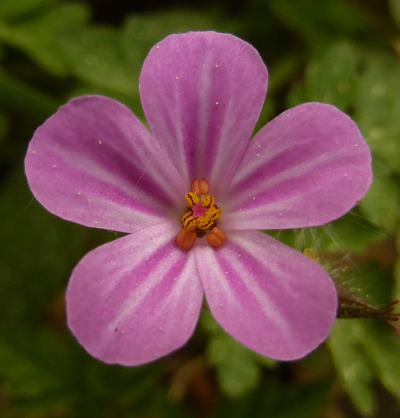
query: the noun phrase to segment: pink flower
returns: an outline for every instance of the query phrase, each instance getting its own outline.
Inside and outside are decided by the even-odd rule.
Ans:
[[[73,99],[37,129],[30,143],[25,162],[26,173],[31,190],[45,208],[64,219],[88,226],[130,233],[92,251],[83,258],[73,271],[67,291],[68,325],[78,340],[89,353],[105,362],[132,365],[147,363],[178,349],[190,338],[199,317],[204,293],[211,312],[222,327],[244,345],[263,355],[282,360],[298,359],[310,352],[326,338],[335,319],[337,300],[335,286],[324,270],[316,263],[258,230],[312,227],[327,223],[349,211],[366,192],[371,182],[370,152],[355,123],[334,106],[318,103],[307,103],[288,110],[271,121],[249,141],[264,102],[267,86],[267,70],[258,53],[251,45],[231,35],[212,32],[197,32],[170,36],[152,48],[144,63],[139,84],[143,107],[151,132],[123,105],[107,97],[89,96]],[[175,242],[181,232],[192,243]]]

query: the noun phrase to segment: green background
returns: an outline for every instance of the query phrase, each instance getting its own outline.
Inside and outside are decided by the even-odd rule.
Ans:
[[[34,129],[71,97],[89,93],[105,94],[120,100],[142,117],[138,92],[138,77],[143,60],[152,45],[170,33],[211,29],[235,34],[250,42],[258,49],[269,69],[270,80],[268,96],[258,128],[286,108],[307,101],[322,101],[334,104],[354,118],[373,152],[374,183],[360,205],[340,220],[321,228],[274,233],[277,237],[300,251],[311,247],[319,253],[321,262],[334,278],[368,302],[381,307],[400,296],[400,0],[325,0],[171,1],[122,1],[0,0],[0,418],[71,417],[98,418],[129,417],[207,417],[338,418],[366,416],[391,418],[400,416],[400,337],[383,320],[361,319],[338,319],[327,343],[300,362],[278,363],[252,353],[224,333],[205,309],[194,337],[184,348],[164,359],[149,365],[133,368],[105,365],[87,355],[70,334],[65,325],[64,290],[72,268],[84,254],[101,243],[116,238],[112,232],[92,230],[62,221],[46,212],[32,197],[23,174],[23,158]]]

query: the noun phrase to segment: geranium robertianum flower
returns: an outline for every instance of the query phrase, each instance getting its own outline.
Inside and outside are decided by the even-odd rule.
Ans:
[[[67,220],[89,226],[130,233],[92,251],[83,258],[73,271],[67,291],[67,314],[69,327],[86,350],[103,362],[136,365],[152,361],[182,346],[192,334],[200,313],[204,293],[211,312],[222,327],[242,344],[263,355],[282,360],[297,359],[309,353],[327,337],[336,315],[337,297],[334,284],[320,265],[258,230],[312,227],[332,221],[351,209],[366,192],[371,181],[370,152],[355,123],[334,106],[318,103],[307,103],[288,110],[271,121],[249,141],[264,102],[267,86],[267,70],[257,51],[249,44],[231,35],[212,32],[197,32],[170,36],[152,48],[144,63],[139,84],[142,104],[151,132],[121,103],[102,96],[86,96],[71,100],[37,129],[29,146],[25,162],[29,185],[36,198],[51,212]]]

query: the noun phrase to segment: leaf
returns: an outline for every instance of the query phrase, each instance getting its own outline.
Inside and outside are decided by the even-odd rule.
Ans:
[[[96,86],[105,87],[111,90],[129,95],[138,95],[138,70],[129,66],[127,57],[122,46],[121,34],[116,29],[109,27],[82,27],[73,33],[60,38],[60,44],[69,66],[79,79]],[[135,45],[131,45],[133,50]]]
[[[9,127],[9,121],[6,115],[2,113],[0,113],[0,145],[4,140]]]
[[[362,333],[361,338],[365,352],[369,355],[375,366],[376,374],[384,386],[398,399],[400,399],[400,365],[399,361],[400,345],[400,339],[398,334],[394,333],[390,327],[384,325],[380,322],[371,321],[363,323],[360,328]]]
[[[363,13],[350,3],[344,0],[326,0],[322,2],[311,0],[298,0],[295,2],[288,0],[283,0],[269,3],[275,14],[291,29],[299,33],[307,39],[311,44],[320,44],[330,39],[334,36],[338,37],[348,35],[354,35],[368,31],[368,21]]]
[[[303,83],[294,85],[290,91],[288,97],[288,105],[291,107],[309,101],[318,101],[332,104],[338,107],[345,112],[349,110],[354,100],[355,86],[358,79],[358,66],[360,61],[360,57],[358,51],[353,45],[346,41],[341,41],[332,44],[321,53],[316,54],[310,61],[307,66]]]
[[[162,12],[149,14],[133,15],[127,18],[123,26],[122,38],[124,47],[131,66],[138,72],[140,71],[143,61],[152,47],[167,36],[174,33],[181,33],[189,31],[204,30],[215,30],[223,31],[226,25],[219,23],[218,15],[211,10],[193,13],[191,10],[182,10],[179,9]]]
[[[270,417],[277,418],[316,418],[321,417],[327,398],[330,387],[330,383],[323,380],[316,383],[298,385],[291,380],[281,379],[276,375],[266,375],[258,391],[252,392],[238,399],[233,402],[229,399],[222,398],[217,406],[216,410],[212,417],[218,418],[222,417],[239,418],[245,417],[260,418]]]
[[[373,374],[368,359],[365,355],[360,339],[360,329],[359,322],[355,320],[337,320],[332,330],[328,342],[339,378],[353,403],[360,413],[364,415],[371,415],[376,409],[376,398],[372,388]]]
[[[27,326],[36,324],[48,314],[50,306],[54,299],[61,292],[74,265],[84,253],[87,243],[89,230],[85,228],[60,220],[43,209],[33,198],[27,186],[22,170],[18,170],[5,180],[2,186],[1,195],[0,216],[8,221],[0,223],[0,234],[4,243],[0,255],[0,269],[1,273],[0,288],[0,328],[21,321]]]
[[[291,88],[287,96],[286,103],[288,108],[290,108],[299,105],[308,101],[310,101],[307,94],[306,87],[304,83],[304,81],[301,82],[293,83]]]
[[[56,110],[58,106],[56,99],[41,91],[32,85],[24,81],[21,81],[5,71],[0,66],[0,104],[9,111],[12,111],[26,118],[35,118],[41,120],[45,119]]]
[[[76,31],[60,38],[60,45],[70,67],[74,73],[82,82],[87,83],[87,87],[83,86],[83,91],[108,94],[121,100],[129,105],[140,116],[142,112],[140,106],[138,83],[140,73],[145,57],[153,45],[169,34],[189,30],[212,28],[214,20],[212,16],[206,13],[195,13],[182,11],[162,12],[149,15],[136,15],[127,18],[121,30],[108,27],[83,27]]]
[[[358,51],[349,42],[339,42],[332,45],[321,55],[311,61],[307,68],[305,79],[307,101],[319,101],[332,104],[344,111],[348,111],[353,101],[355,83],[358,78],[358,73],[357,69],[359,62],[359,58]]]
[[[87,7],[82,4],[74,3],[64,3],[32,19],[14,24],[8,24],[0,22],[0,39],[8,44],[24,51],[44,69],[53,74],[59,76],[66,76],[67,70],[63,53],[58,43],[60,36],[68,34],[72,34],[88,20],[89,14]]]
[[[395,281],[393,291],[393,299],[398,300],[400,300],[400,257],[398,257],[395,263],[394,270],[394,279]]]
[[[235,340],[222,330],[212,317],[209,312],[204,312],[202,318],[202,324],[211,334],[209,338],[206,355],[209,362],[217,368],[217,377],[222,391],[228,396],[234,398],[242,396],[252,390],[259,384],[261,377],[261,371],[260,364],[271,368],[275,365],[274,361],[261,356],[251,351]]]
[[[51,4],[56,2],[58,0],[2,0],[0,3],[0,20],[9,20],[14,19],[35,11],[38,9],[43,8]]]
[[[357,213],[356,209],[341,218],[326,225],[320,227],[290,230],[277,230],[265,231],[270,235],[277,239],[301,252],[307,248],[312,248],[318,252],[324,252],[338,254],[342,253],[344,257],[351,253],[361,253],[374,243],[387,239],[387,235],[369,222],[364,216]]]
[[[395,173],[400,174],[400,126],[399,122],[400,106],[400,95],[393,93],[400,91],[400,63],[390,57],[373,55],[371,59],[366,62],[366,70],[361,76],[357,85],[357,93],[355,99],[355,119],[359,124],[362,131],[375,156],[381,159]]]
[[[21,327],[16,333],[15,330],[3,331],[0,341],[0,361],[2,365],[0,373],[3,388],[12,402],[11,407],[24,416],[32,416],[39,413],[59,412],[68,407],[73,397],[74,389],[71,372],[72,360],[71,351],[62,339],[50,329],[28,329]]]
[[[400,28],[400,0],[389,0],[389,5],[390,11],[392,15],[393,19],[397,24]]]
[[[387,239],[387,235],[369,222],[364,215],[360,215],[356,209],[328,225],[322,227],[326,234],[331,237],[330,245],[326,248],[335,251],[340,251],[344,253],[351,252],[360,253],[364,251],[373,244]]]
[[[363,298],[368,302],[378,307],[382,307],[391,302],[391,293],[393,285],[393,280],[391,272],[383,270],[376,264],[370,261],[369,263],[365,263],[359,266],[348,274],[344,275],[343,284],[349,290]]]
[[[249,352],[246,348],[235,341],[227,335],[221,335],[211,339],[208,345],[206,354],[208,359],[211,364],[217,367],[217,377],[221,388],[224,393],[231,397],[238,397],[255,388],[260,381],[261,373]]]
[[[373,166],[374,179],[369,191],[360,203],[360,207],[368,219],[373,223],[389,233],[394,233],[399,222],[400,218],[400,192],[398,179],[395,178],[391,173],[389,169],[378,161]]]

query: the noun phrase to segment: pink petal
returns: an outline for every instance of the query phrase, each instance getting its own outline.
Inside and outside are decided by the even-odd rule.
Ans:
[[[320,225],[336,219],[351,209],[364,195],[368,189],[372,179],[370,151],[357,126],[349,117],[333,106],[319,103],[307,103],[288,110],[277,117],[264,127],[251,142],[233,180],[229,195],[229,204],[223,207],[225,214],[220,222],[222,227],[236,229],[279,229],[305,227]]]
[[[88,96],[75,99],[63,106],[41,126],[37,129],[29,146],[25,161],[25,168],[30,188],[37,199],[51,212],[65,219],[85,225],[125,232],[131,232],[146,225],[157,223],[163,220],[170,211],[176,208],[186,190],[186,186],[169,161],[167,155],[161,151],[147,130],[128,108],[116,101],[102,96]]]
[[[176,248],[174,241],[177,231],[176,223],[162,223],[142,230],[99,247],[85,256],[73,271],[67,291],[67,303],[68,325],[80,343],[92,355],[107,363],[115,363],[132,366],[150,362],[173,351],[184,345],[191,335],[197,322],[202,302],[202,291],[193,252],[184,253]]]
[[[169,36],[153,48],[145,60],[140,79],[140,90],[143,108],[154,136],[159,140],[188,182],[205,177],[213,186],[213,193],[218,194],[217,185],[223,189],[241,158],[260,113],[265,97],[268,77],[267,70],[257,51],[250,45],[242,40],[231,35],[212,32],[191,32],[189,33]]]
[[[214,317],[225,330],[244,345],[265,356],[280,360],[294,360],[302,357],[317,347],[328,335],[336,315],[337,297],[334,284],[322,267],[289,247],[258,231],[229,231],[226,244],[217,251],[203,243],[196,247],[196,259],[207,301]]]

